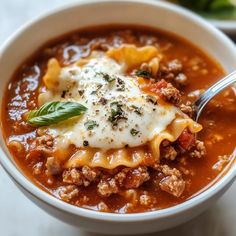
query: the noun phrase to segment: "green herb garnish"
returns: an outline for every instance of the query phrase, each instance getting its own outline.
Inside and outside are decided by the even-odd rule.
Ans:
[[[76,102],[65,102],[53,101],[55,102],[50,102],[46,103],[37,110],[34,110],[30,111],[27,117],[27,122],[32,126],[36,127],[45,126],[58,123],[66,120],[73,117],[78,116],[84,113],[87,109],[86,107]]]
[[[149,71],[143,70],[139,69],[141,70],[137,70],[135,73],[136,76],[142,77],[147,79],[151,77],[151,73]]]
[[[125,83],[122,79],[118,78],[117,81],[117,91],[125,91]]]
[[[92,120],[88,120],[88,121],[84,123],[84,127],[85,126],[87,130],[91,130],[96,127],[98,126],[97,122]]]
[[[136,136],[139,132],[139,131],[133,128],[130,130],[130,132],[132,136]]]
[[[101,72],[97,73],[97,74],[102,76],[104,80],[108,82],[109,83],[113,82],[115,79],[115,77],[114,76],[110,76],[109,74]]]
[[[179,4],[192,10],[200,14],[205,17],[209,18],[222,19],[236,19],[236,4],[234,0],[197,0],[199,1],[193,0],[168,0],[170,1]]]
[[[132,107],[134,112],[139,115],[142,115],[141,108],[138,107],[134,105],[131,105],[131,107]]]
[[[92,91],[91,94],[91,95],[95,94],[101,89],[102,85],[103,84],[98,84],[96,90]]]
[[[110,102],[111,114],[108,119],[115,127],[117,125],[119,120],[122,119],[128,119],[125,116],[125,114],[122,108],[123,104],[122,104],[118,102],[112,102],[111,104]]]

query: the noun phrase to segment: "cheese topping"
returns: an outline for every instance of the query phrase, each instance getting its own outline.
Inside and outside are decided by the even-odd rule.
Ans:
[[[104,53],[97,52],[93,52],[86,62],[82,63],[79,61],[72,65],[61,68],[58,80],[58,87],[52,91],[48,89],[39,95],[39,103],[44,103],[50,101],[71,101],[80,103],[88,108],[85,114],[48,127],[46,132],[52,135],[58,145],[66,145],[73,144],[77,147],[81,147],[88,146],[105,150],[125,147],[127,145],[131,147],[139,146],[146,143],[166,129],[169,124],[178,116],[185,116],[175,106],[165,103],[156,97],[145,93],[139,88],[137,77],[124,74],[123,67]]]

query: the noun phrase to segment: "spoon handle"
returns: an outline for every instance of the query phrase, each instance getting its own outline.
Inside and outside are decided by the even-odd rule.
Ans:
[[[203,93],[195,103],[196,115],[195,119],[198,120],[199,117],[202,111],[205,106],[212,98],[218,94],[227,87],[236,82],[236,71],[234,71],[228,75],[214,84]]]

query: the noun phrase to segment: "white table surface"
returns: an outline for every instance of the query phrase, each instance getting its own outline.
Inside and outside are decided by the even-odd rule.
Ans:
[[[15,186],[0,165],[0,235],[3,236],[59,236],[96,236],[96,234],[87,233],[63,223],[55,219],[44,212],[28,200]],[[236,182],[225,195],[210,209],[202,215],[187,223],[176,228],[170,230],[152,234],[154,236],[169,236],[173,235],[194,236],[236,236]],[[76,2],[76,0],[4,0],[0,0],[0,45],[13,32],[24,23],[45,11],[62,5],[69,2]]]

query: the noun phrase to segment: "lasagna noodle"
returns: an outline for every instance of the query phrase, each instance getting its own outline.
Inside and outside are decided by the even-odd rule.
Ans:
[[[68,161],[65,166],[66,168],[86,166],[93,167],[101,167],[107,169],[113,169],[117,167],[118,166],[135,167],[139,165],[144,161],[145,157],[145,151],[140,148],[131,153],[128,153],[126,149],[122,148],[123,149],[118,149],[113,152],[110,155],[106,152],[98,151],[84,150],[80,150],[75,153]]]
[[[137,47],[134,45],[127,44],[123,44],[121,47],[117,48],[113,48],[111,49],[106,53],[108,57],[112,58],[113,59],[118,62],[118,63],[123,65],[125,70],[128,70],[139,66],[143,63],[149,63],[149,65],[154,75],[157,73],[159,66],[159,62],[162,56],[161,54],[156,47],[152,46]]]
[[[43,81],[46,87],[51,90],[55,90],[58,86],[59,83],[58,78],[60,74],[61,70],[61,68],[57,59],[55,58],[51,58],[48,63],[47,68],[46,74],[43,77]]]
[[[133,168],[145,163],[146,154],[142,147],[138,147],[134,152],[130,153],[129,154],[125,148],[118,149],[111,154],[107,154],[106,152],[98,151],[92,151],[87,149],[78,151],[65,163],[65,168],[78,167],[85,166],[85,165],[93,168],[95,167],[99,167],[107,169],[113,169],[119,166],[124,166]],[[163,140],[168,140],[172,142],[176,141],[184,129],[188,128],[191,133],[196,133],[200,131],[202,127],[191,119],[189,118],[182,118],[178,117],[169,125],[167,129],[156,135],[149,143],[152,154],[156,162],[159,162],[160,156],[160,145]]]

